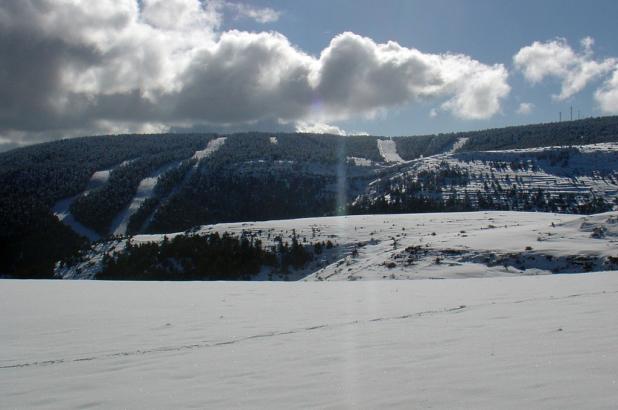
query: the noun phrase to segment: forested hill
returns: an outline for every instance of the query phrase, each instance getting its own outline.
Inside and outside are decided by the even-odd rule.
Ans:
[[[69,139],[20,148],[0,154],[0,274],[25,277],[47,277],[57,261],[71,255],[88,240],[142,232],[173,232],[208,223],[334,215],[349,212],[411,212],[432,210],[465,209],[469,203],[464,188],[460,196],[443,195],[434,173],[452,186],[454,177],[472,180],[488,194],[502,188],[484,176],[474,175],[478,166],[462,177],[461,170],[435,168],[423,170],[422,165],[406,166],[403,162],[439,154],[554,146],[566,146],[618,141],[618,117],[601,117],[569,122],[521,126],[481,131],[396,138],[283,133],[118,135]],[[604,209],[608,202],[597,202],[592,207],[573,202],[574,206],[559,208],[566,212]],[[431,178],[435,192],[428,196],[425,189],[420,197],[408,190],[424,184],[423,178]],[[397,204],[386,203],[384,198],[401,197],[401,187],[408,189],[405,200]],[[405,167],[412,180],[391,179]],[[518,197],[518,203],[535,205],[535,210],[553,210]],[[507,200],[494,204],[501,209],[511,206],[508,196]],[[543,166],[545,160],[537,158],[534,166]],[[493,160],[483,172],[492,173]],[[450,209],[440,202],[449,198]],[[453,203],[459,196],[462,203]]]
[[[610,116],[606,117],[590,118],[580,120],[507,127],[466,132],[460,132],[426,135],[411,137],[400,137],[396,139],[398,152],[403,159],[408,160],[422,156],[432,155],[447,150],[454,142],[464,138],[468,140],[461,147],[459,151],[480,151],[531,148],[553,146],[581,145],[614,141],[618,141],[618,116]]]

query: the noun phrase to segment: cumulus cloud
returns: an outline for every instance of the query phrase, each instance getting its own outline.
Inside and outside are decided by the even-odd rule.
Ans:
[[[526,115],[530,114],[533,110],[535,106],[533,103],[525,102],[521,102],[523,103],[520,103],[516,111],[516,113],[522,115]]]
[[[523,74],[526,79],[533,84],[538,83],[548,77],[555,77],[561,81],[561,92],[553,97],[558,100],[564,100],[576,94],[586,87],[590,82],[605,75],[614,69],[618,63],[616,58],[608,58],[598,61],[594,59],[592,48],[594,41],[591,37],[586,37],[581,40],[582,51],[577,51],[572,49],[565,39],[559,38],[545,42],[536,41],[520,50],[513,58],[515,65]]]
[[[236,17],[248,18],[260,23],[264,24],[276,22],[280,17],[281,13],[278,11],[268,7],[261,8],[252,6],[244,3],[239,3],[225,2],[223,6],[236,13]]]
[[[381,108],[399,105],[416,100],[432,98],[451,97],[442,107],[459,117],[469,119],[489,118],[500,110],[500,102],[511,91],[507,81],[508,73],[503,65],[488,66],[463,55],[422,53],[418,50],[404,47],[393,41],[377,45],[373,40],[351,33],[344,33],[335,37],[327,48],[323,50],[317,63],[317,69],[312,72],[311,82],[320,98],[324,110],[330,116],[346,117],[354,113],[363,112],[371,115]]]
[[[296,132],[306,133],[323,134],[347,135],[346,131],[336,126],[323,123],[308,123],[303,121],[299,121],[296,126]]]
[[[602,87],[595,91],[595,98],[599,104],[601,109],[606,113],[611,114],[618,114],[618,67],[613,73],[610,79],[605,82]]]
[[[487,65],[464,55],[426,53],[391,42],[381,44],[353,33],[340,34],[317,56],[311,56],[292,44],[284,35],[274,32],[249,33],[234,30],[221,32],[224,9],[231,7],[239,14],[263,22],[275,21],[280,15],[274,10],[253,8],[243,3],[223,3],[219,1],[177,0],[5,0],[0,5],[0,136],[21,135],[20,141],[98,133],[190,128],[199,125],[232,129],[267,123],[306,124],[324,124],[357,116],[373,116],[391,107],[428,99],[437,100],[443,109],[464,120],[489,118],[500,111],[502,101],[509,94],[508,75],[504,65]]]

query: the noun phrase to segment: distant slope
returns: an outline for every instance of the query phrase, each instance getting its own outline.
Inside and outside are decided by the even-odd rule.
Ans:
[[[21,148],[0,154],[0,247],[8,250],[1,254],[0,274],[16,273],[30,262],[19,255],[35,254],[33,243],[55,241],[48,231],[73,237],[61,242],[46,258],[45,266],[74,253],[81,234],[93,239],[111,233],[174,232],[209,223],[336,215],[344,213],[407,212],[483,209],[512,209],[591,213],[611,209],[615,174],[608,170],[603,174],[580,174],[575,167],[566,167],[561,175],[553,164],[551,169],[541,168],[543,173],[527,180],[525,172],[509,175],[504,171],[505,161],[475,158],[479,150],[519,149],[532,147],[576,145],[618,141],[618,117],[605,117],[569,122],[523,126],[481,131],[387,139],[371,136],[346,137],[331,135],[275,133],[245,133],[222,136],[211,134],[177,134],[104,136],[70,139]],[[433,178],[434,189],[436,171],[450,173],[455,196],[441,190],[419,200],[407,190],[405,206],[394,206],[391,197],[403,197],[398,187],[415,181],[425,166],[424,177]],[[108,180],[96,187],[88,187],[94,173],[111,169]],[[546,181],[550,189],[554,178],[563,191],[563,197],[553,198],[539,182]],[[491,195],[501,189],[498,201],[478,201],[476,189]],[[452,155],[443,158],[450,169],[441,170],[435,167],[435,158],[448,152]],[[516,177],[515,201],[503,197],[513,188],[507,177]],[[77,229],[67,231],[60,227],[59,217]],[[143,181],[150,181],[147,195],[138,192]],[[415,161],[422,157],[433,157],[424,165]],[[115,229],[114,222],[121,221],[122,229]],[[543,193],[526,189],[543,187]],[[490,175],[480,177],[475,169]],[[606,163],[613,164],[611,154]],[[410,172],[418,175],[410,180]],[[570,180],[569,172],[576,172]]]
[[[618,116],[607,116],[609,117],[589,118],[581,120],[528,125],[473,131],[396,138],[398,154],[405,160],[409,160],[424,156],[434,155],[446,151],[462,138],[467,138],[466,143],[459,147],[459,151],[476,151],[533,148],[551,146],[557,146],[580,145],[618,141]]]
[[[496,209],[577,213],[590,213],[608,211],[618,204],[618,143],[596,144],[566,147],[551,147],[498,151],[445,153],[418,159],[398,167],[390,173],[384,173],[377,179],[369,184],[366,192],[355,199],[351,207],[353,213],[378,213]]]

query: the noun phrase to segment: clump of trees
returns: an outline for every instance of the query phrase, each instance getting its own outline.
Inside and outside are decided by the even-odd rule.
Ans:
[[[166,237],[159,243],[128,244],[125,250],[103,257],[103,270],[97,274],[96,279],[127,280],[249,280],[264,266],[286,274],[289,268],[301,268],[313,259],[313,254],[302,245],[293,236],[291,246],[281,240],[273,249],[264,249],[261,240],[246,236],[236,237],[229,234],[212,233],[208,235],[178,235],[170,240]]]

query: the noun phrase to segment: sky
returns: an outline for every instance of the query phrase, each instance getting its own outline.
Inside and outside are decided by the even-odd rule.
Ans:
[[[246,131],[289,131],[398,136],[470,130],[519,124],[558,121],[560,111],[564,120],[569,119],[572,106],[574,118],[618,114],[618,25],[618,1],[526,1],[470,0],[398,1],[332,0],[328,1],[122,0],[3,0],[0,4],[0,151],[53,139],[102,134],[200,131],[223,132]]]

